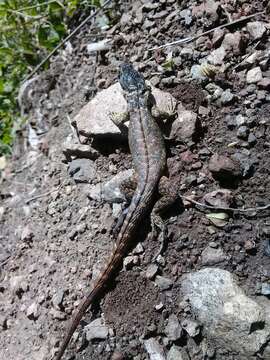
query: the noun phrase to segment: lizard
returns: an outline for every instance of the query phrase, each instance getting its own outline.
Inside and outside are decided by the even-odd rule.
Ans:
[[[137,185],[128,208],[124,215],[116,237],[116,246],[107,264],[105,269],[95,283],[92,290],[88,292],[80,304],[74,317],[71,322],[63,341],[57,354],[55,360],[61,359],[70,341],[72,336],[90,305],[95,301],[100,299],[105,291],[107,286],[121,266],[124,258],[133,245],[137,231],[145,217],[149,213],[153,207],[154,198],[166,166],[166,152],[164,140],[160,128],[151,113],[151,108],[153,104],[153,97],[151,93],[150,87],[146,85],[144,78],[141,73],[137,72],[131,64],[127,63],[123,63],[120,67],[118,78],[127,104],[129,122],[128,139],[137,181]],[[161,204],[158,200],[154,207],[156,215]],[[152,220],[152,228],[154,225],[154,220]],[[160,228],[160,223],[156,225]]]

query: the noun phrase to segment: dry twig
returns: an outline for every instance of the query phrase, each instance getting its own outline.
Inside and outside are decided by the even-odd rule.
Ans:
[[[193,41],[203,36],[207,35],[211,33],[217,29],[221,29],[229,26],[237,24],[250,19],[257,16],[261,15],[265,13],[265,11],[261,11],[263,12],[260,12],[243,17],[239,19],[235,20],[206,31],[200,34],[194,35],[194,36],[181,39],[177,40],[173,42],[162,45],[161,46],[149,49],[151,51],[156,50],[170,46],[176,45],[179,44],[188,43]]]
[[[217,207],[205,204],[202,203],[192,199],[190,197],[182,196],[183,199],[195,205],[202,207],[206,209],[213,210],[218,210],[227,211],[240,212],[244,213],[245,212],[251,212],[256,211],[256,212],[265,210],[270,209],[270,204],[260,207],[247,208],[243,209],[227,207]]]
[[[58,187],[57,189],[52,190],[45,193],[34,196],[26,200],[25,203],[28,204],[30,202],[35,200],[52,194],[56,192],[59,192],[63,187],[66,183],[66,181],[63,181]]]

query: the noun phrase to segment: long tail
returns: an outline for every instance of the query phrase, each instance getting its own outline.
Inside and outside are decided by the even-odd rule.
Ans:
[[[121,264],[124,256],[123,252],[124,248],[120,246],[119,248],[116,248],[106,268],[102,274],[99,278],[94,287],[86,296],[79,306],[79,307],[74,317],[71,322],[70,326],[62,343],[58,353],[57,354],[55,360],[60,360],[62,357],[75,331],[84,315],[86,311],[93,302],[100,298],[103,293],[104,292],[109,279],[117,271]]]
[[[55,360],[61,360],[62,357],[67,347],[74,332],[78,326],[88,307],[102,296],[108,284],[108,282],[115,274],[119,269],[125,256],[131,245],[134,230],[139,223],[139,219],[143,217],[147,209],[144,203],[148,204],[155,187],[150,184],[147,192],[144,185],[142,188],[137,187],[130,205],[124,222],[118,235],[115,249],[105,269],[99,278],[94,287],[86,296],[82,301],[75,316],[72,320],[69,328],[57,355]],[[144,184],[148,183],[146,178],[144,183]]]

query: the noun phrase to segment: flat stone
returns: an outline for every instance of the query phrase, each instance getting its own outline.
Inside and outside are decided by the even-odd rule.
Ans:
[[[208,55],[207,59],[210,64],[217,65],[222,65],[224,63],[224,59],[226,55],[225,47],[221,46],[220,47],[214,50]]]
[[[96,319],[86,326],[84,327],[84,331],[86,335],[87,340],[90,341],[95,339],[100,340],[104,340],[108,337],[109,333],[109,331],[108,327],[104,325],[102,318],[98,318]]]
[[[216,249],[209,246],[202,251],[201,258],[202,265],[215,265],[220,263],[226,260],[226,256],[221,248],[218,248]]]
[[[229,207],[232,205],[233,201],[233,195],[231,191],[226,189],[220,189],[211,192],[204,195],[203,199],[205,203],[215,207],[218,208],[224,208]]]
[[[191,337],[195,337],[199,335],[200,334],[201,326],[198,322],[195,321],[190,319],[187,319],[183,321],[181,325],[188,334]]]
[[[191,67],[191,72],[190,70],[192,78],[199,80],[206,80],[207,78],[207,76],[202,72],[202,68],[201,65],[196,64]]]
[[[266,90],[270,90],[270,78],[264,78],[258,82],[258,87],[261,89]]]
[[[50,314],[53,318],[54,319],[61,320],[65,320],[66,318],[66,314],[63,312],[59,310],[52,308],[51,307],[49,314],[50,312]]]
[[[224,37],[224,41],[223,39],[222,46],[227,51],[232,51],[235,55],[239,55],[240,54],[244,51],[246,44],[246,42],[243,37],[240,31],[237,31],[233,33],[227,33]]]
[[[169,340],[174,341],[176,341],[180,339],[182,335],[182,328],[176,315],[175,314],[171,314],[168,319],[168,322],[166,326],[164,331]]]
[[[247,30],[251,36],[253,40],[257,40],[261,38],[264,34],[266,31],[266,27],[264,23],[259,21],[254,21],[252,22],[248,22],[246,26]]]
[[[263,77],[262,76],[262,72],[260,68],[261,67],[256,67],[248,71],[246,76],[246,80],[248,84],[257,83],[261,81]]]
[[[120,129],[115,125],[111,119],[111,113],[125,113],[127,110],[127,105],[122,93],[121,87],[119,83],[117,83],[97,93],[97,94],[89,103],[85,105],[75,117],[73,121],[75,122],[78,130],[80,134],[87,137],[96,136],[103,136],[120,135],[121,133]]]
[[[197,114],[192,111],[183,109],[180,105],[178,108],[178,116],[175,120],[172,125],[170,136],[176,140],[179,141],[184,141],[186,142],[195,139],[199,129],[200,125],[197,115]]]
[[[145,275],[148,279],[152,279],[154,278],[158,271],[158,266],[155,264],[150,264],[147,268]]]
[[[150,360],[166,360],[165,352],[164,351],[163,347],[159,344],[157,340],[153,338],[151,338],[149,339],[144,341],[144,345],[147,352]]]
[[[170,349],[167,355],[167,360],[190,360],[190,358],[185,349],[181,349],[180,347],[173,345]]]
[[[134,173],[134,170],[130,169],[131,170],[127,170],[120,172],[107,182],[98,184],[91,188],[88,194],[89,197],[96,200],[100,201],[101,200],[105,200],[106,202],[115,203],[120,203],[126,200],[124,195],[121,190],[121,186],[123,182],[131,178]]]
[[[209,169],[213,175],[215,177],[220,180],[229,180],[232,178],[236,178],[241,176],[240,164],[234,160],[227,156],[216,154],[214,154],[210,159],[209,165]]]
[[[98,156],[98,152],[94,149],[89,146],[91,145],[86,144],[82,144],[78,142],[78,141],[73,135],[69,135],[64,142],[62,150],[68,161],[70,161],[72,156],[75,156],[81,158],[87,158],[95,160]]]
[[[162,276],[157,275],[155,281],[155,282],[159,287],[161,291],[162,289],[162,291],[170,289],[173,283],[174,282],[170,279]]]
[[[73,160],[69,163],[69,167],[68,170],[69,174],[76,182],[81,183],[88,183],[95,179],[96,177],[95,163],[92,160],[88,159],[82,159],[78,158]]]
[[[227,90],[223,91],[220,97],[220,100],[223,105],[227,105],[232,103],[235,97],[236,96],[232,93],[230,89],[225,89]]]

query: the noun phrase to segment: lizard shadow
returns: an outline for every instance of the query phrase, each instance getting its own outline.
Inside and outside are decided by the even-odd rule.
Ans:
[[[91,146],[97,150],[100,154],[104,156],[108,156],[116,152],[117,151],[119,151],[124,154],[128,154],[130,153],[127,136],[128,129],[124,124],[123,127],[123,133],[121,129],[121,134],[113,136],[107,137],[98,137],[94,138],[91,144]]]

